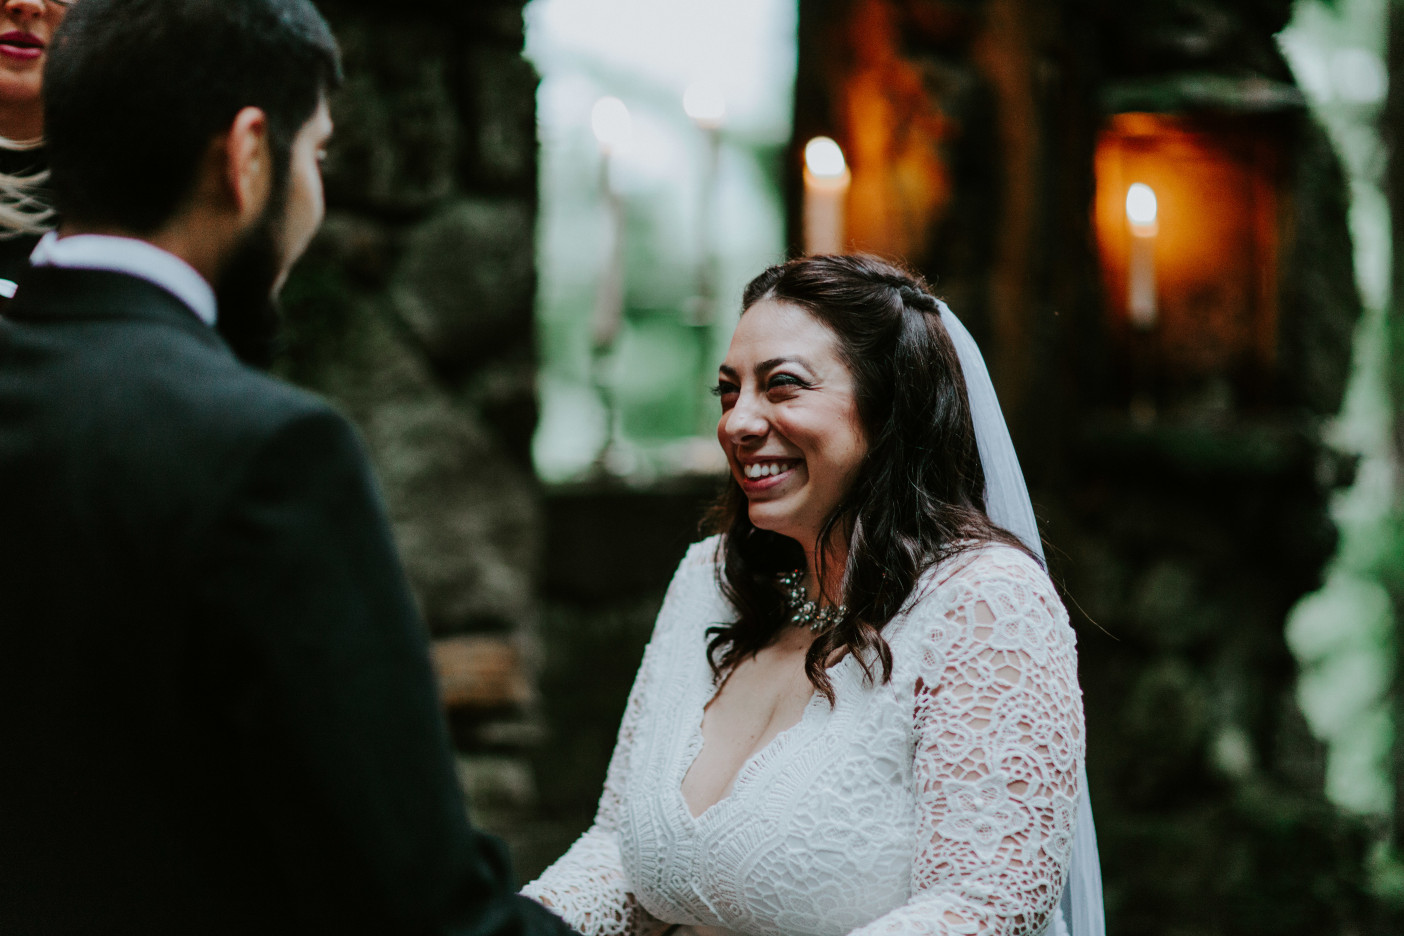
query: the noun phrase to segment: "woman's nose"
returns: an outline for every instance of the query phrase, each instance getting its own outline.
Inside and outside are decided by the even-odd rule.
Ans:
[[[756,403],[744,396],[723,416],[723,427],[728,438],[735,443],[765,434],[768,424]]]
[[[4,0],[4,11],[14,18],[37,18],[43,14],[45,7],[45,0]]]

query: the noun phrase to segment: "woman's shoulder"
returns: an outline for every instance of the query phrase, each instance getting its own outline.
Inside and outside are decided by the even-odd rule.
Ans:
[[[910,613],[921,633],[944,644],[963,634],[985,633],[990,628],[1025,648],[1041,659],[1051,647],[1076,644],[1067,612],[1049,576],[1040,563],[1022,550],[1003,544],[990,543],[967,549],[935,565],[923,576],[914,594]]]
[[[714,534],[691,544],[688,548],[678,568],[676,575],[701,571],[712,574],[720,562],[722,534]]]
[[[719,622],[719,615],[725,613],[724,600],[719,593],[717,572],[720,555],[721,536],[714,535],[690,545],[676,570],[668,587],[655,627],[655,636],[680,629],[690,632],[700,626],[709,627]]]
[[[1051,580],[1040,562],[1021,549],[1002,543],[991,542],[970,547],[934,565],[922,578],[924,582],[938,587],[950,583],[975,584],[984,580],[1011,578],[1026,580],[1033,586],[1046,586],[1050,593],[1054,592]]]

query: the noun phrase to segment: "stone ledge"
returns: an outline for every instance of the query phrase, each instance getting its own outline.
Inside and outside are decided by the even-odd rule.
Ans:
[[[1076,439],[1085,459],[1115,467],[1154,465],[1159,472],[1188,476],[1263,479],[1302,474],[1321,477],[1330,487],[1350,479],[1352,466],[1344,456],[1336,459],[1342,463],[1317,464],[1335,455],[1322,449],[1311,424],[1287,418],[1264,418],[1234,417],[1215,424],[1168,420],[1142,425],[1123,415],[1104,413],[1085,418]]]

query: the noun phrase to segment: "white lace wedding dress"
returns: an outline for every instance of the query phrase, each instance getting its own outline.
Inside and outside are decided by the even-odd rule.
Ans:
[[[837,700],[833,707],[816,693],[797,722],[743,766],[729,795],[694,819],[681,794],[682,779],[702,747],[702,710],[717,689],[706,659],[706,629],[733,616],[716,583],[716,537],[693,545],[672,581],[626,709],[595,824],[524,893],[547,903],[583,934],[654,934],[673,922],[750,936],[838,936],[842,934],[1055,934],[1065,929],[1057,909],[1071,850],[1085,735],[1073,635],[1064,609],[1043,569],[1019,551],[996,545],[957,557],[923,576],[914,605],[884,629],[895,662],[890,682],[869,685],[857,661],[847,657],[829,670]]]

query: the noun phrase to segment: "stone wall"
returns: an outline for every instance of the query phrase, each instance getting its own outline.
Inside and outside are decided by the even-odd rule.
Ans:
[[[418,3],[387,16],[385,5],[349,0],[319,3],[343,46],[347,79],[332,108],[336,131],[325,167],[328,220],[284,292],[289,338],[277,368],[286,376],[333,398],[361,428],[383,485],[397,539],[435,648],[466,783],[478,818],[501,827],[534,802],[533,783],[524,754],[540,733],[532,664],[539,606],[542,499],[531,469],[529,446],[535,425],[533,304],[535,291],[534,232],[537,207],[536,73],[523,58],[523,2]]]

